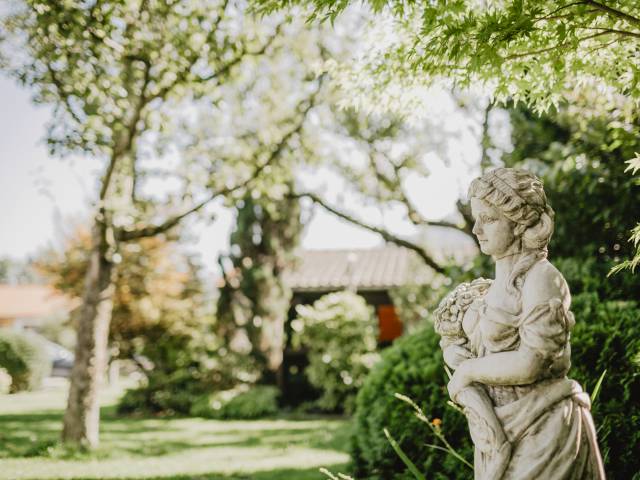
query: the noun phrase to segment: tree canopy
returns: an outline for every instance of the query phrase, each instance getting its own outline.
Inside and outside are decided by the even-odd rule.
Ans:
[[[613,122],[634,123],[631,113],[636,110],[640,99],[640,13],[635,0],[618,0],[605,3],[593,0],[559,1],[508,0],[497,2],[479,2],[467,0],[436,0],[417,4],[400,0],[367,0],[366,4],[377,14],[369,35],[380,38],[379,46],[368,50],[347,64],[328,63],[325,67],[332,73],[335,82],[349,92],[347,104],[372,110],[393,108],[394,102],[406,111],[406,104],[397,99],[410,94],[416,86],[448,85],[457,88],[480,88],[498,102],[522,102],[539,114],[571,103],[582,91],[595,92],[603,98],[591,105],[590,114],[618,117]],[[264,13],[300,3],[311,8],[311,19],[334,20],[353,3],[346,0],[253,0],[256,9]],[[640,223],[632,230],[630,240],[636,248],[634,256],[620,264],[619,268],[635,268],[640,262]],[[634,175],[640,168],[639,153],[632,154],[624,160]],[[620,96],[626,98],[626,108],[618,107]]]
[[[640,38],[640,20],[636,2],[632,0],[618,0],[607,5],[593,0],[571,1],[545,1],[509,0],[497,2],[478,2],[466,0],[438,0],[416,4],[399,0],[368,0],[367,4],[377,13],[389,13],[393,16],[396,39],[387,50],[374,50],[368,58],[371,73],[392,72],[416,76],[428,84],[440,79],[451,80],[461,86],[469,86],[481,82],[486,84],[499,99],[523,100],[543,110],[562,100],[568,84],[576,84],[591,79],[620,92],[639,98],[640,60],[637,49]],[[312,5],[312,18],[334,19],[352,2],[327,0],[255,0],[260,10],[265,13],[295,3]]]
[[[52,153],[61,156],[77,154],[101,158],[104,167],[94,191],[96,201],[89,262],[78,320],[78,339],[63,437],[68,441],[93,447],[98,443],[98,391],[101,367],[106,357],[107,336],[115,292],[115,280],[124,253],[118,250],[127,243],[165,233],[212,201],[251,186],[278,161],[305,119],[314,90],[305,89],[293,97],[273,123],[277,128],[259,135],[250,126],[244,131],[250,151],[230,151],[217,148],[229,136],[229,124],[216,105],[224,105],[229,96],[223,86],[233,84],[241,97],[257,103],[268,103],[269,92],[242,68],[258,64],[261,57],[283,48],[276,43],[282,37],[283,17],[258,20],[247,13],[245,1],[212,0],[171,2],[158,0],[75,2],[50,2],[39,0],[14,1],[3,21],[2,67],[34,92],[34,101],[53,105],[54,111],[46,137]],[[211,140],[211,130],[200,136],[194,127],[204,111],[218,113],[217,143]]]

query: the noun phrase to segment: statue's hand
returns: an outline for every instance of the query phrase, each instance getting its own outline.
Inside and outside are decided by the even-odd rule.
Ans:
[[[458,345],[454,345],[447,346],[443,351],[443,355],[445,362],[450,368],[457,369],[464,361],[473,357],[472,353],[467,349]]]
[[[466,362],[461,363],[459,367],[455,371],[447,386],[450,397],[453,401],[457,403],[457,396],[464,388],[468,386],[472,383],[472,379],[470,375],[469,362],[465,361]]]

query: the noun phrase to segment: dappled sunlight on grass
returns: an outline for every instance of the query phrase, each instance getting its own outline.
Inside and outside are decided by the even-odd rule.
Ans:
[[[206,480],[211,479],[322,479],[323,475],[318,472],[319,467],[343,466],[348,461],[347,448],[350,424],[342,419],[317,417],[304,419],[277,418],[251,421],[221,421],[196,418],[167,419],[157,418],[118,418],[112,406],[102,408],[101,445],[97,450],[89,454],[69,450],[58,444],[61,428],[63,403],[54,397],[61,392],[53,392],[53,398],[47,409],[41,392],[20,395],[20,406],[14,403],[17,396],[0,396],[0,479],[124,478],[131,479],[169,478]]]
[[[24,413],[33,413],[37,411],[38,413],[62,411],[66,405],[68,389],[68,384],[67,380],[57,378],[53,381],[49,381],[43,389],[33,392],[22,392],[10,395],[4,395],[0,394],[0,415]],[[115,385],[106,387],[101,391],[100,400],[100,405],[105,406],[114,405],[117,400],[122,394],[124,389],[132,387],[136,384],[131,381],[122,381]]]
[[[25,479],[88,478],[143,478],[180,475],[249,473],[287,468],[292,469],[301,466],[305,468],[327,466],[344,463],[348,460],[347,455],[340,452],[293,446],[282,448],[275,448],[269,446],[242,447],[238,446],[206,448],[192,448],[173,453],[164,454],[160,456],[78,460],[60,460],[45,458],[40,459],[28,458],[1,460],[0,468],[6,478]]]

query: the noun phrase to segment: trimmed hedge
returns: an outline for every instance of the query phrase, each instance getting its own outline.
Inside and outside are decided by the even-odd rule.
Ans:
[[[386,439],[382,429],[387,428],[406,454],[429,479],[438,480],[468,479],[473,476],[472,472],[449,454],[429,448],[426,444],[440,444],[427,426],[415,417],[411,408],[393,396],[396,392],[406,395],[415,401],[430,419],[440,419],[443,433],[458,451],[468,460],[472,460],[472,448],[465,417],[448,405],[447,381],[438,337],[430,324],[413,334],[403,337],[383,353],[382,360],[373,368],[356,398],[355,426],[351,449],[354,476],[359,479],[414,479]]]
[[[438,342],[439,338],[430,325],[415,334],[402,338],[384,353],[382,361],[371,372],[358,396],[355,417],[356,426],[352,444],[354,475],[360,479],[413,479],[411,475],[388,443],[382,429],[387,427],[411,460],[431,479],[466,479],[472,477],[472,473],[445,453],[427,448],[426,443],[438,443],[426,426],[416,419],[406,405],[393,397],[394,392],[405,394],[414,400],[430,418],[442,418],[442,430],[452,445],[468,460],[472,462],[472,450],[465,419],[446,404],[448,399],[443,363]],[[573,367],[568,375],[582,384],[586,391],[592,392],[601,374],[606,370],[602,387],[592,409],[608,478],[640,480],[640,457],[636,454],[640,446],[640,314],[640,308],[636,302],[601,301],[596,293],[586,293],[574,296],[572,308],[576,321],[571,340]]]
[[[247,390],[243,391],[231,391],[219,392],[209,396],[205,396],[195,403],[190,413],[194,416],[199,416],[207,418],[224,419],[235,419],[239,420],[248,419],[256,419],[268,416],[275,415],[278,411],[278,398],[280,394],[279,389],[273,386],[258,385],[251,387]]]
[[[12,381],[9,389],[9,393],[15,393],[20,391],[36,389],[40,386],[44,378],[51,370],[51,360],[44,344],[37,338],[26,333],[4,329],[0,329],[0,366],[8,373]]]
[[[568,375],[580,382],[588,392],[592,392],[601,374],[606,370],[606,374],[600,391],[592,406],[592,412],[608,478],[640,480],[640,415],[640,306],[634,302],[613,301],[602,302],[596,293],[576,295],[572,307],[576,320],[571,339],[572,355],[572,368]]]

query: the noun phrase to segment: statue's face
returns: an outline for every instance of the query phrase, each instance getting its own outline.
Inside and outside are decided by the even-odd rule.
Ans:
[[[502,257],[511,253],[515,253],[516,242],[517,238],[514,232],[516,225],[513,221],[509,220],[500,210],[483,200],[473,197],[471,200],[471,209],[475,222],[472,231],[479,241],[481,251],[485,254],[498,258]]]

